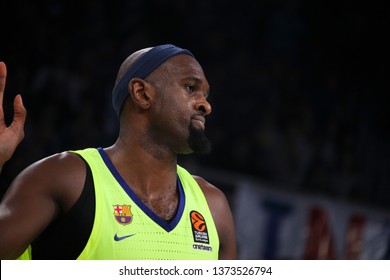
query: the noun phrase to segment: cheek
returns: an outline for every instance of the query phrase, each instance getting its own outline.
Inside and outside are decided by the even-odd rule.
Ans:
[[[174,125],[177,129],[181,129],[182,130],[187,131],[190,123],[190,119],[191,119],[188,113],[188,111],[184,110],[172,110],[171,113],[171,119],[172,123],[170,124]]]
[[[184,92],[179,88],[167,87],[165,91],[159,93],[161,94],[157,102],[158,106],[157,108],[158,114],[157,118],[163,118],[159,121],[168,122],[164,124],[177,132],[179,130],[185,130],[188,134],[188,129],[190,124],[191,118],[194,113],[194,101],[190,99],[186,92]]]
[[[174,134],[178,134],[178,133],[182,134],[188,130],[189,124],[191,117],[188,106],[184,104],[181,100],[177,99],[165,99],[156,110],[155,121],[158,125],[161,128]]]
[[[172,120],[174,120],[179,123],[184,123],[188,125],[192,115],[191,105],[189,101],[184,98],[179,97],[181,96],[177,96],[164,101],[164,110],[166,114],[171,116]]]

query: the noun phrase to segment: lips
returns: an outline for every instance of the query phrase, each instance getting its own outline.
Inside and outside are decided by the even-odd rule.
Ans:
[[[193,124],[203,129],[205,129],[205,118],[202,116],[194,116],[192,119]]]

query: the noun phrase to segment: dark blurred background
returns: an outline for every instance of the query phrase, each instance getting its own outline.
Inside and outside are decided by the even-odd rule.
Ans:
[[[23,168],[41,158],[63,150],[112,145],[117,133],[117,120],[111,105],[111,92],[120,64],[133,51],[158,44],[171,43],[191,50],[204,68],[210,84],[213,113],[207,121],[207,131],[214,145],[213,153],[203,157],[187,156],[179,159],[185,165],[202,167],[198,170],[215,169],[274,182],[276,186],[302,193],[314,193],[390,210],[390,161],[389,104],[387,47],[389,6],[376,6],[375,2],[359,1],[260,0],[222,1],[199,0],[195,1],[167,0],[58,1],[8,1],[1,4],[0,60],[7,63],[8,75],[4,104],[8,123],[12,116],[12,100],[16,93],[22,93],[28,112],[25,138],[13,157],[6,165],[1,176],[1,192]]]

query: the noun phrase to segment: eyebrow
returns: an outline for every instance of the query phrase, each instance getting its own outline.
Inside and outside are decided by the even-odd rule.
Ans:
[[[200,84],[198,83],[202,83],[202,80],[199,78],[195,76],[188,76],[190,77],[186,77],[181,80],[185,81],[188,80],[195,81],[193,82]]]

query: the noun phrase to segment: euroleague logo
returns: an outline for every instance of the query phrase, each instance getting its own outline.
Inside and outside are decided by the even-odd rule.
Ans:
[[[205,243],[209,244],[209,239],[206,222],[204,218],[199,212],[195,211],[191,211],[190,213],[190,217],[192,228],[193,235],[195,243],[196,242]]]

